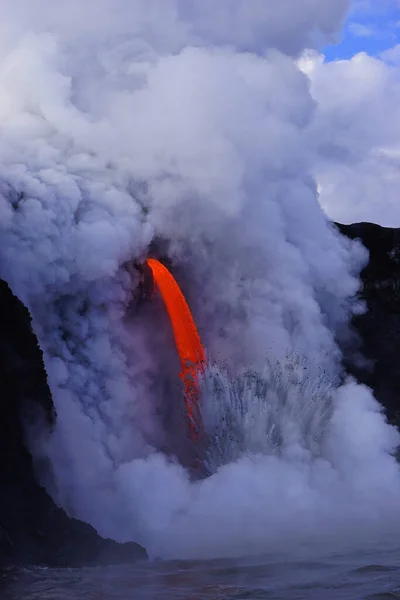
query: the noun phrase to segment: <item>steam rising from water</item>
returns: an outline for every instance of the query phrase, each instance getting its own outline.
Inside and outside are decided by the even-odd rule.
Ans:
[[[211,474],[223,464],[234,462],[244,455],[289,455],[294,451],[303,452],[306,457],[316,457],[320,454],[322,439],[333,413],[333,402],[334,388],[331,380],[323,372],[317,373],[298,357],[293,357],[285,363],[270,363],[266,366],[263,375],[250,371],[231,380],[227,374],[222,372],[215,366],[211,367],[204,379],[202,394],[203,398],[202,407],[204,426],[207,438],[206,451],[206,464]]]
[[[367,252],[357,243],[342,238],[320,210],[312,171],[315,143],[308,135],[318,109],[310,94],[309,82],[293,58],[304,48],[331,38],[341,25],[348,3],[344,0],[254,0],[222,0],[218,3],[174,0],[74,1],[61,6],[45,0],[3,0],[0,28],[0,273],[30,310],[44,356],[58,419],[54,433],[43,432],[32,441],[32,451],[51,465],[43,480],[55,498],[69,513],[91,522],[103,535],[142,542],[154,554],[166,556],[212,556],[249,553],[325,533],[339,539],[396,521],[400,481],[392,451],[398,443],[397,431],[387,425],[369,391],[353,382],[341,383],[340,339],[346,335],[349,318],[362,308],[355,298]],[[226,371],[213,367],[204,383],[203,408],[209,439],[206,460],[211,477],[194,483],[186,470],[165,454],[181,419],[182,395],[176,384],[178,367],[168,323],[159,302],[137,307],[132,299],[138,282],[130,261],[143,259],[154,237],[163,237],[209,353]]]
[[[304,365],[289,360],[283,369],[278,365],[269,368],[264,378],[250,373],[232,383],[226,374],[214,369],[207,375],[203,396],[206,430],[209,434],[206,458],[211,476],[201,481],[191,482],[186,471],[179,465],[158,454],[121,467],[117,476],[126,496],[132,500],[132,513],[139,517],[138,537],[154,556],[197,558],[243,555],[279,551],[301,552],[304,547],[327,545],[333,550],[372,544],[389,535],[398,534],[397,520],[400,483],[397,464],[390,454],[399,442],[399,432],[385,424],[378,404],[367,389],[350,380],[338,388],[329,385],[321,374],[303,375]]]

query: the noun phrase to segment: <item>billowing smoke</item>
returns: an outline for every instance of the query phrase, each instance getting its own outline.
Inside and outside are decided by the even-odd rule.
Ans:
[[[52,476],[45,480],[55,499],[72,514],[88,521],[103,534],[121,540],[135,540],[162,556],[214,556],[262,551],[277,543],[323,534],[368,531],[395,510],[400,488],[396,462],[390,454],[398,443],[397,432],[386,424],[369,391],[349,381],[340,386],[341,358],[337,343],[354,311],[362,310],[355,298],[359,285],[358,274],[367,257],[363,248],[340,237],[319,207],[313,173],[315,141],[309,141],[317,107],[308,80],[294,61],[302,50],[333,39],[344,18],[347,0],[222,0],[217,2],[194,0],[74,0],[62,6],[46,0],[3,0],[0,30],[0,274],[29,308],[43,352],[57,414],[56,430],[35,440],[33,453],[50,461]],[[161,451],[171,443],[164,426],[166,413],[181,395],[175,385],[177,364],[170,332],[157,302],[137,308],[133,299],[137,279],[130,262],[143,259],[154,237],[165,239],[208,351],[216,365],[204,387],[204,411],[210,439],[208,462],[213,475],[193,483],[185,469]]]

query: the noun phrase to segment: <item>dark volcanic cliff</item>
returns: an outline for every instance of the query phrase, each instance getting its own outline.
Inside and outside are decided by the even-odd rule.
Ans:
[[[121,544],[101,538],[92,527],[75,519],[70,519],[63,510],[57,507],[43,488],[36,483],[31,457],[26,447],[22,422],[28,418],[33,407],[40,407],[45,414],[50,428],[54,419],[52,399],[48,387],[41,353],[38,347],[36,338],[32,331],[28,311],[11,292],[6,283],[0,280],[0,380],[1,384],[0,459],[0,566],[6,563],[21,564],[44,564],[54,566],[75,566],[108,563],[129,562],[146,556],[145,551],[137,544]]]
[[[385,408],[389,421],[400,426],[400,370],[399,365],[400,357],[400,229],[386,228],[370,223],[359,223],[350,225],[336,225],[342,233],[352,239],[359,239],[370,253],[369,262],[361,274],[362,280],[361,297],[367,302],[368,312],[355,318],[353,323],[360,336],[362,354],[370,360],[370,367],[361,369],[349,367],[358,379],[372,388],[376,397]]]

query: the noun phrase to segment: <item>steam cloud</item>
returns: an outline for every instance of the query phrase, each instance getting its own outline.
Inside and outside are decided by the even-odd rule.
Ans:
[[[400,45],[376,57],[361,53],[348,60],[324,63],[321,54],[309,53],[299,62],[310,78],[312,95],[318,104],[318,111],[310,129],[310,144],[314,146],[316,152],[312,170],[319,184],[320,202],[323,208],[331,218],[343,223],[370,221],[387,227],[400,226],[400,214],[398,200],[399,172],[399,97],[400,93],[399,78]]]
[[[195,0],[72,0],[63,6],[47,0],[3,0],[0,28],[0,274],[29,309],[42,348],[58,418],[54,433],[31,442],[35,455],[49,458],[53,476],[45,481],[54,497],[68,512],[93,524],[102,535],[144,543],[153,555],[209,557],[256,552],[323,534],[339,539],[382,527],[396,513],[400,488],[397,464],[390,454],[399,442],[396,430],[388,426],[369,390],[350,381],[339,386],[341,356],[336,342],[354,312],[362,309],[354,299],[359,285],[358,274],[367,257],[364,248],[339,236],[319,207],[315,174],[316,142],[324,143],[320,109],[310,90],[310,81],[295,62],[304,48],[315,48],[334,38],[346,15],[347,0],[221,0],[217,2]],[[237,426],[247,428],[241,439],[261,438],[254,451],[248,446],[204,481],[192,483],[185,469],[158,450],[168,444],[161,414],[177,394],[166,385],[177,370],[170,338],[156,303],[135,313],[130,303],[137,282],[128,263],[143,258],[156,235],[169,240],[169,254],[182,272],[182,283],[211,357],[228,370],[217,377],[224,382],[223,407],[228,412],[240,405],[244,418]],[[314,444],[304,432],[320,388],[306,385],[305,376],[316,382],[320,371],[329,382],[329,420],[324,409],[312,423]],[[244,372],[250,367],[265,377],[269,391],[263,402],[257,401]],[[279,443],[272,448],[262,430],[253,431],[256,406],[279,434]],[[290,367],[283,386],[265,368],[267,356]],[[212,390],[207,389],[204,411],[219,422]],[[308,370],[291,362],[294,355],[301,356]]]

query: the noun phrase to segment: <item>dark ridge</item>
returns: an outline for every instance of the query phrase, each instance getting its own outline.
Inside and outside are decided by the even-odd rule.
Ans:
[[[69,518],[63,510],[57,507],[48,494],[36,481],[31,455],[27,450],[22,422],[33,412],[37,415],[39,410],[50,429],[56,418],[40,350],[32,328],[28,311],[12,293],[6,283],[0,279],[0,354],[1,408],[2,418],[0,422],[0,565],[10,564],[43,564],[51,566],[74,566],[128,562],[147,556],[145,552],[138,544],[121,544],[101,538],[92,527],[75,519]]]
[[[352,239],[359,239],[369,251],[369,262],[361,273],[362,283],[361,297],[365,300],[368,309],[366,313],[353,319],[353,325],[360,336],[360,351],[369,361],[371,365],[360,366],[348,361],[347,367],[359,380],[373,389],[376,398],[384,407],[389,421],[400,427],[400,371],[399,366],[400,344],[400,229],[383,227],[370,223],[357,223],[349,225],[336,224],[342,234]]]

